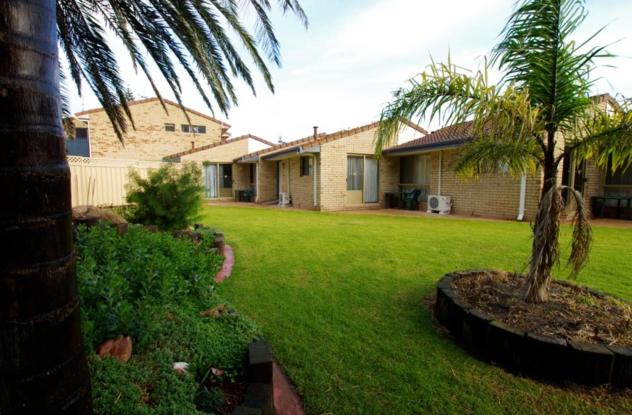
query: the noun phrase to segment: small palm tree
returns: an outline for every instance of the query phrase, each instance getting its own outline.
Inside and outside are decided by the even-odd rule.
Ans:
[[[105,37],[106,30],[113,32],[126,48],[133,62],[148,78],[157,96],[161,96],[149,66],[152,61],[180,103],[182,93],[176,67],[183,67],[210,108],[212,101],[223,113],[238,102],[231,79],[240,78],[255,90],[251,66],[262,75],[268,87],[273,89],[268,63],[279,64],[279,46],[270,21],[270,0],[2,0],[0,4],[0,47],[3,62],[0,66],[0,185],[3,195],[0,211],[0,408],[1,414],[91,413],[89,378],[82,342],[71,223],[70,176],[64,146],[64,131],[61,124],[59,47],[72,77],[80,90],[83,80],[92,89],[105,109],[120,139],[130,121],[134,125],[127,104],[126,83],[120,78],[116,57]],[[295,12],[306,22],[304,13],[297,0],[277,0],[281,8]],[[254,34],[244,27],[243,7],[253,10],[249,18],[256,24]]]
[[[471,121],[475,140],[464,148],[456,168],[463,175],[479,175],[507,166],[512,173],[517,175],[539,171],[543,176],[541,199],[535,220],[532,250],[524,298],[531,302],[547,301],[552,269],[559,261],[559,240],[560,218],[564,204],[557,178],[560,164],[568,155],[577,163],[591,157],[601,168],[610,164],[612,169],[627,167],[632,161],[632,112],[624,105],[611,115],[589,98],[592,82],[589,75],[597,59],[610,56],[603,47],[587,48],[587,42],[577,44],[571,37],[587,15],[583,0],[525,0],[519,2],[502,33],[502,39],[493,51],[490,63],[499,67],[503,77],[499,85],[491,85],[488,75],[488,66],[472,75],[461,70],[448,59],[447,63],[431,63],[429,69],[413,80],[410,88],[397,91],[392,102],[383,110],[376,138],[377,154],[394,139],[401,118],[440,116],[447,123]],[[591,240],[591,230],[582,198],[572,189],[568,189],[576,204],[572,245],[569,261],[575,275],[586,262]]]

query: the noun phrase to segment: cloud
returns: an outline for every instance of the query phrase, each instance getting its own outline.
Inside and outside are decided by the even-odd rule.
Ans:
[[[430,63],[430,54],[437,60],[445,60],[449,49],[454,62],[471,69],[478,69],[482,59],[496,43],[514,2],[506,0],[348,0],[337,2],[317,0],[303,0],[303,4],[311,20],[310,28],[306,32],[294,18],[276,13],[273,20],[282,48],[284,67],[273,71],[276,93],[272,94],[258,81],[256,98],[244,84],[236,84],[240,105],[230,111],[228,121],[233,125],[232,134],[253,133],[274,141],[281,135],[287,141],[310,135],[312,126],[317,125],[324,131],[330,132],[374,121],[394,90],[406,85],[406,80],[419,73]],[[618,17],[632,14],[632,4],[628,1],[612,1],[607,8],[599,0],[588,0],[589,16],[579,37],[583,38],[605,24],[611,24],[597,40],[602,44],[625,38],[612,47],[612,51],[622,56],[613,61],[617,69],[601,68],[593,75],[604,77],[595,84],[595,92],[618,92],[632,96],[632,60],[624,56],[632,54],[632,28],[625,19],[613,20]],[[134,72],[130,64],[123,64],[122,73],[138,95],[152,95],[149,84]],[[191,83],[182,72],[185,104],[200,111],[209,112]],[[85,101],[87,107],[99,105],[89,93]],[[126,62],[124,50],[117,48],[118,55]],[[161,90],[168,91],[164,82],[159,82]],[[80,102],[75,100],[75,109],[80,110]]]

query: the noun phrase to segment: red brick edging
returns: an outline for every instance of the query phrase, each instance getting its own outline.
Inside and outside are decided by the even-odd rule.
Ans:
[[[232,269],[234,265],[234,253],[232,248],[229,244],[224,245],[222,255],[225,257],[222,267],[215,277],[214,280],[219,283],[223,282],[226,279],[230,277],[232,273]]]

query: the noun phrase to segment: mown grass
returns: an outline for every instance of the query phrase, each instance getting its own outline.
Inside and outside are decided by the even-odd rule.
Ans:
[[[422,302],[433,293],[436,281],[445,273],[454,270],[485,267],[524,271],[530,245],[530,229],[528,224],[505,221],[456,220],[449,218],[386,216],[213,206],[204,209],[204,222],[224,231],[236,252],[236,264],[232,277],[219,287],[220,293],[258,323],[302,395],[308,413],[356,414],[495,413],[527,414],[534,413],[632,413],[632,391],[614,392],[547,385],[519,377],[474,359],[434,327],[430,310]],[[632,277],[630,273],[630,254],[632,247],[632,229],[596,228],[590,262],[578,282],[632,300]],[[569,227],[563,228],[563,244],[568,245]]]

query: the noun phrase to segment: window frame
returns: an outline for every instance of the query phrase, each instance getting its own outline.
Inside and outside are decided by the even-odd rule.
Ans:
[[[309,176],[307,177],[312,176],[313,172],[313,157],[309,156],[300,156],[300,164],[299,168],[300,172],[300,177]]]
[[[164,123],[164,131],[167,132],[174,132],[175,134],[176,128],[176,124],[174,123]]]
[[[207,130],[205,125],[182,124],[181,124],[181,132],[188,134],[206,134]]]

